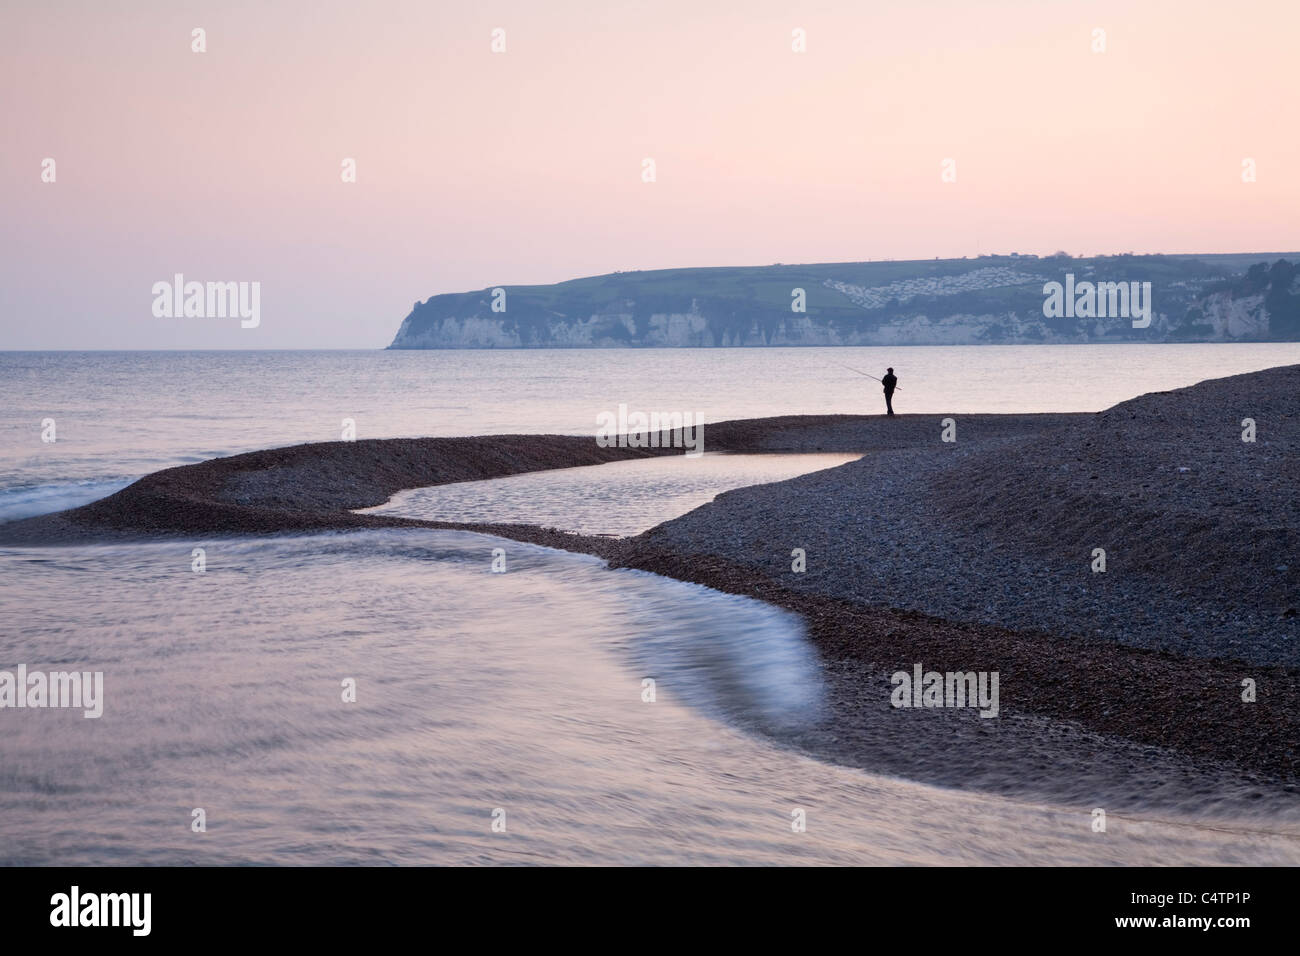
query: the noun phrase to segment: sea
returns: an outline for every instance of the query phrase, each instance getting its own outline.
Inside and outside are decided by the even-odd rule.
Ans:
[[[200,541],[0,548],[0,670],[102,672],[101,716],[78,709],[0,708],[0,864],[915,864],[1300,863],[1300,829],[1292,819],[1118,806],[1098,834],[1092,807],[947,789],[824,762],[798,750],[798,731],[825,719],[823,669],[796,615],[756,601],[548,549],[463,532],[397,529]],[[600,415],[620,409],[695,414],[707,422],[782,414],[881,413],[879,377],[891,365],[900,379],[894,407],[903,414],[1096,411],[1141,394],[1300,361],[1300,343],[665,350],[61,352],[0,352],[0,523],[89,503],[155,470],[256,449],[344,438],[549,433],[595,435]],[[853,455],[705,455],[702,468],[653,459],[400,493],[380,510],[454,520],[521,520],[596,534],[633,535],[730,489],[839,465]]]

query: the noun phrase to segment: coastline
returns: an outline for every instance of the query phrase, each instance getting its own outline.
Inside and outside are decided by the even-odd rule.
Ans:
[[[842,563],[805,576],[789,573],[789,552],[804,543],[817,560],[830,552],[861,559],[878,546],[873,522],[899,509],[885,499],[877,515],[863,516],[862,499],[837,496],[874,493],[871,482],[891,460],[915,477],[917,462],[958,450],[931,477],[942,494],[920,504],[935,526],[977,516],[998,526],[976,530],[1016,538],[1033,555],[1080,547],[1077,529],[1056,537],[1061,513],[1088,513],[1083,491],[1051,484],[1061,449],[1073,460],[1095,433],[1111,435],[1110,476],[1150,437],[1114,434],[1131,421],[1165,430],[1169,444],[1211,430],[1204,409],[1221,402],[1223,390],[1276,396],[1252,399],[1276,443],[1300,425],[1289,409],[1300,373],[1294,366],[1135,399],[1098,414],[958,415],[961,434],[956,449],[939,444],[938,416],[791,416],[708,425],[707,449],[738,452],[855,451],[863,461],[779,483],[742,488],[633,539],[586,536],[523,525],[438,522],[351,513],[381,503],[406,488],[668,454],[681,449],[599,448],[591,438],[552,435],[333,442],[266,450],[160,471],[84,508],[0,525],[0,544],[28,546],[161,537],[206,538],[217,536],[404,527],[466,530],[600,556],[615,568],[639,569],[762,600],[801,614],[832,685],[836,731],[792,743],[843,764],[978,790],[983,779],[1032,762],[1045,776],[1067,774],[1074,765],[1110,768],[1130,783],[1156,777],[1151,786],[1203,772],[1293,794],[1299,777],[1300,671],[1290,661],[1246,659],[1241,648],[1192,645],[1165,649],[1054,628],[1009,627],[965,613],[934,614],[896,602],[883,602],[859,589],[866,569]],[[915,662],[935,670],[997,669],[1003,676],[1003,719],[990,722],[942,709],[901,714],[888,709],[889,674]],[[1123,502],[1142,482],[1124,472],[1118,504],[1107,498],[1105,516],[1113,525],[1149,510],[1150,501]],[[1027,491],[1056,510],[1047,518],[993,505]],[[1167,566],[1188,589],[1205,587],[1194,561]],[[1294,540],[1284,534],[1270,544],[1263,561],[1284,562]],[[1243,675],[1257,681],[1259,700],[1247,706],[1239,695]],[[1252,499],[1248,482],[1234,487],[1246,504],[1267,502],[1272,483]],[[942,576],[940,556],[930,553],[919,573]],[[876,557],[876,565],[916,562],[903,552]],[[1047,579],[1023,583],[1060,604]],[[1279,475],[1286,480],[1295,459],[1284,443]],[[1006,469],[1008,459],[1044,468]],[[930,767],[936,752],[950,764]],[[1215,536],[1213,522],[1196,532]],[[1170,532],[1157,524],[1154,539]]]

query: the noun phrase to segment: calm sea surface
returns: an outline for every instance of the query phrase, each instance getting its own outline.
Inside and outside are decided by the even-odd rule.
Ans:
[[[1012,346],[875,348],[441,351],[0,353],[0,520],[85,503],[158,468],[249,450],[340,438],[342,419],[352,418],[359,438],[518,433],[595,434],[597,415],[626,403],[631,410],[701,412],[707,422],[778,414],[882,412],[881,386],[843,366],[880,376],[891,365],[901,380],[895,410],[904,413],[1095,411],[1143,393],[1185,386],[1209,378],[1300,362],[1300,343],[1281,344]],[[41,443],[42,421],[54,418],[57,443]]]
[[[1090,831],[1090,805],[1051,806],[959,793],[826,764],[794,752],[780,741],[823,716],[821,665],[794,616],[757,602],[631,571],[610,571],[599,560],[468,534],[413,529],[254,539],[0,550],[0,669],[103,671],[104,714],[93,720],[73,710],[0,709],[0,863],[874,863],[1300,863],[1300,832],[1293,820],[1223,819],[1114,807],[1103,839]],[[0,521],[89,501],[158,468],[261,447],[339,438],[342,418],[354,419],[358,437],[525,432],[595,433],[597,413],[618,408],[701,412],[707,421],[774,414],[879,411],[878,386],[835,364],[900,374],[900,412],[1097,410],[1122,399],[1211,377],[1300,361],[1300,344],[575,352],[0,353]],[[838,456],[708,456],[704,468],[604,466],[410,494],[393,507],[446,518],[506,514],[580,530],[632,533],[738,484],[767,481],[838,463]],[[592,526],[591,496],[604,493],[610,525]],[[491,573],[492,550],[505,549],[507,573]],[[57,442],[41,442],[42,420],[53,418]],[[205,811],[207,833],[191,830],[194,809]],[[205,548],[206,571],[192,570],[196,547]],[[790,826],[802,809],[807,832]]]

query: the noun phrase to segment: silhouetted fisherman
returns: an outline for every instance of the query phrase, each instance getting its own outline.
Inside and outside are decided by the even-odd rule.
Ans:
[[[887,415],[892,417],[895,414],[892,407],[892,396],[897,385],[897,378],[894,374],[893,367],[887,369],[886,375],[880,380],[884,387],[884,393],[887,409]]]

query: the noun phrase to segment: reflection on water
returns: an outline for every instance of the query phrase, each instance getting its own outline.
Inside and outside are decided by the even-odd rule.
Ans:
[[[635,535],[711,501],[718,494],[735,488],[784,480],[815,471],[836,467],[861,457],[853,454],[706,454],[695,457],[680,455],[529,473],[490,480],[461,482],[402,491],[383,505],[366,511],[421,519],[474,523],[522,523],[588,534]]]
[[[73,666],[105,672],[105,716],[93,721],[69,711],[1,710],[0,863],[573,863],[1300,863],[1300,837],[1294,828],[1273,833],[1111,812],[1105,835],[1091,832],[1089,807],[1053,807],[941,790],[816,762],[746,731],[780,732],[822,719],[820,669],[791,616],[759,603],[636,572],[608,570],[597,560],[466,533],[396,530],[307,537],[0,551],[0,668]],[[507,573],[489,571],[493,547],[506,548]],[[190,571],[194,546],[206,547],[207,572]],[[206,812],[207,833],[191,833],[191,810]],[[341,700],[346,678],[356,680],[356,703]],[[791,829],[795,810],[806,813],[807,832]],[[505,812],[506,832],[491,830],[497,809]]]

